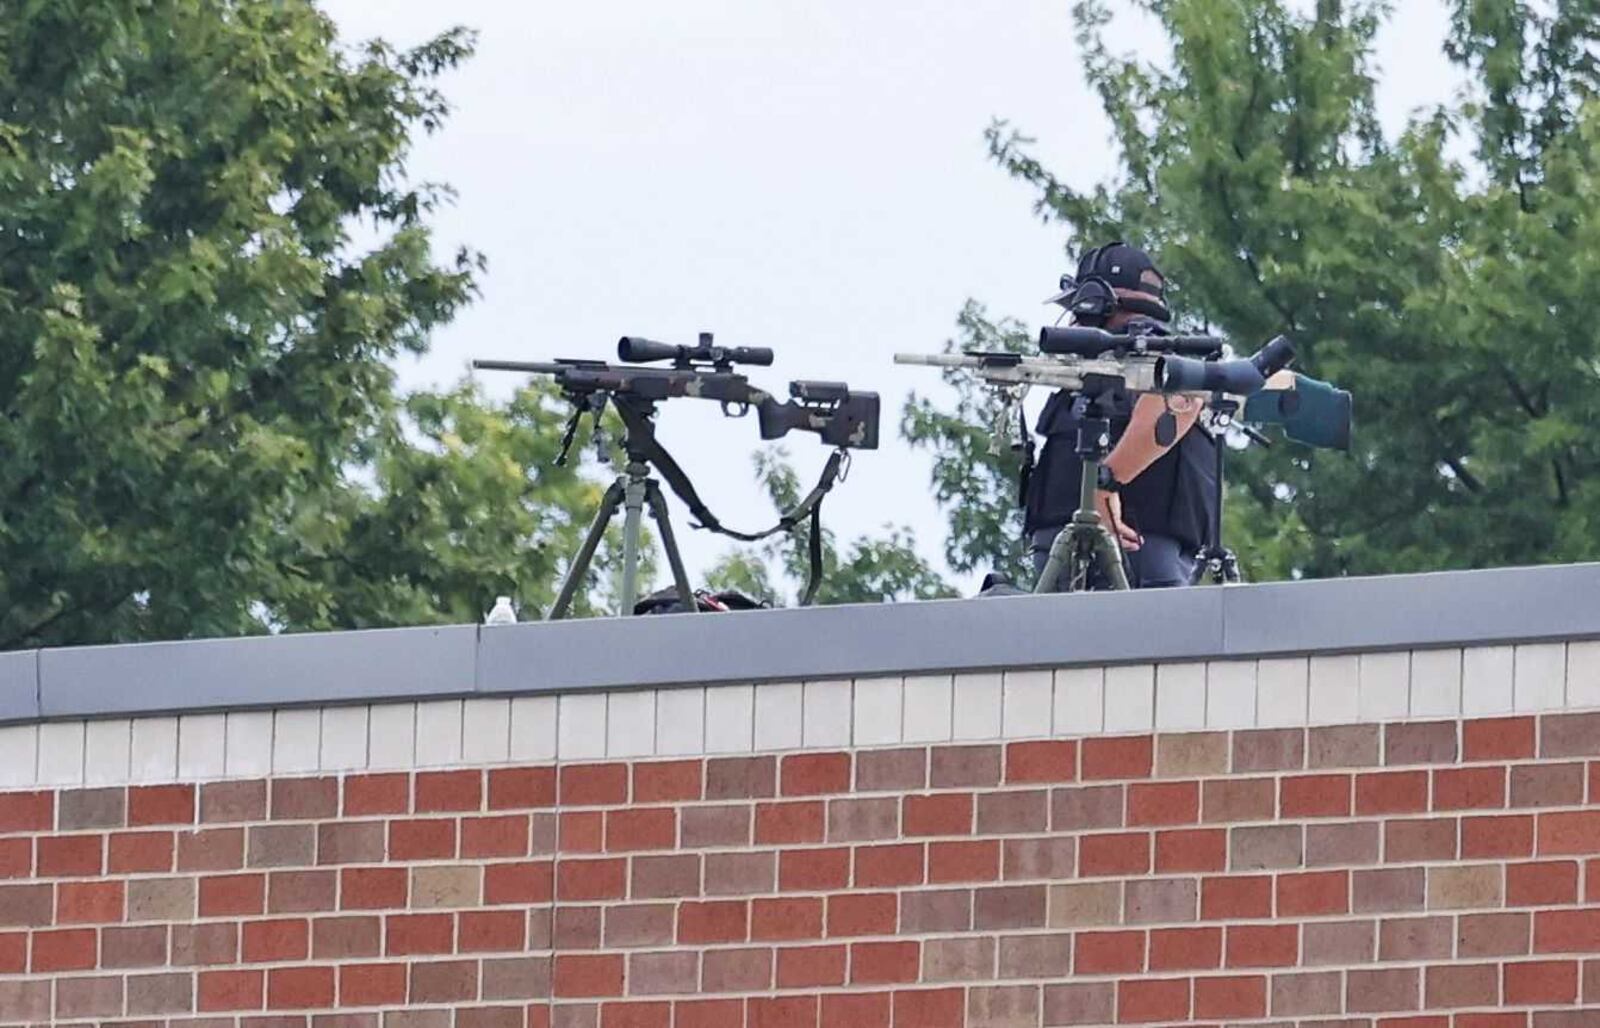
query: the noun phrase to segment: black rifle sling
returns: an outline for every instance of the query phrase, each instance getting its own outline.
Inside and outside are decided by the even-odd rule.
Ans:
[[[775,526],[756,533],[743,532],[725,527],[700,498],[687,475],[656,438],[650,421],[624,404],[618,403],[616,407],[632,438],[646,440],[640,452],[660,473],[671,489],[689,508],[699,527],[742,541],[754,542],[791,529],[806,518],[811,517],[808,580],[800,601],[802,606],[809,605],[820,582],[822,567],[822,543],[820,521],[820,503],[838,480],[845,450],[834,450],[826,463],[815,486],[795,507],[781,515]]]

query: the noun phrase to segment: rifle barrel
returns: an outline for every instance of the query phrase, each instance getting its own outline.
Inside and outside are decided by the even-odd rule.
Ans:
[[[579,369],[583,365],[558,362],[531,362],[485,359],[474,359],[471,363],[473,369],[510,371],[539,374],[552,374]]]

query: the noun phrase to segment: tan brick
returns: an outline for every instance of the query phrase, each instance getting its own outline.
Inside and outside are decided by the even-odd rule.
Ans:
[[[774,892],[776,880],[776,853],[772,851],[750,853],[714,853],[705,855],[704,880],[704,893],[710,896],[745,895]]]
[[[182,924],[172,926],[171,961],[173,966],[215,966],[233,963],[238,956],[239,932],[237,924],[226,922],[209,922],[200,924]]]
[[[1373,961],[1376,926],[1375,921],[1309,922],[1303,926],[1302,961],[1307,967],[1367,963]]]
[[[482,998],[487,1001],[514,999],[541,999],[549,996],[551,959],[548,955],[497,959],[485,959],[482,969]]]
[[[1352,901],[1351,908],[1353,913],[1382,913],[1417,910],[1423,909],[1426,886],[1424,868],[1386,868],[1354,871],[1352,875]]]
[[[120,977],[92,977],[88,978],[59,978],[56,982],[55,1014],[58,1019],[115,1016],[123,1013],[123,992],[124,980]]]
[[[1312,824],[1306,825],[1305,851],[1305,865],[1310,868],[1373,864],[1378,862],[1380,846],[1380,826],[1378,822],[1349,822],[1351,823]]]
[[[70,790],[61,792],[58,803],[58,829],[63,832],[93,829],[117,828],[126,826],[126,790],[122,788],[104,788],[100,789]]]
[[[900,800],[896,797],[838,799],[829,802],[827,836],[829,842],[853,842],[897,839],[899,835],[899,818]]]
[[[196,880],[192,878],[167,878],[163,879],[136,879],[128,883],[128,920],[133,921],[155,921],[184,922],[193,919],[196,911]]]
[[[1428,909],[1451,909],[1494,908],[1502,905],[1503,865],[1473,865],[1453,867],[1433,867],[1428,869]]]
[[[1026,834],[1046,831],[1050,823],[1049,792],[1042,790],[1017,790],[980,794],[976,797],[976,826],[978,834]]]
[[[52,984],[49,979],[41,980],[0,980],[0,1011],[4,1011],[7,1019],[22,1022],[46,1023],[51,1017],[52,997]]]
[[[1130,880],[1125,884],[1124,906],[1124,924],[1182,923],[1196,920],[1198,907],[1198,888],[1196,880],[1162,878],[1147,880]]]
[[[992,937],[969,937],[963,938],[929,940],[924,944],[922,952],[922,973],[924,982],[937,982],[987,980],[995,977],[996,940]]]
[[[753,807],[749,805],[730,805],[726,806],[689,807],[682,810],[680,826],[681,845],[686,848],[741,845],[748,845],[751,839]]]
[[[1230,833],[1230,851],[1229,868],[1233,871],[1247,871],[1267,869],[1291,869],[1306,866],[1304,832],[1300,825],[1266,825],[1233,828]]]
[[[1102,785],[1100,786],[1064,787],[1052,790],[1051,803],[1051,828],[1057,832],[1120,827],[1124,826],[1125,785]]]
[[[1116,994],[1115,984],[1107,982],[1077,984],[1045,985],[1043,992],[1044,1024],[1050,1026],[1070,1026],[1105,1025],[1113,1023]]]
[[[127,1013],[133,1015],[187,1013],[194,1009],[194,982],[189,974],[154,974],[130,976],[127,982]]]
[[[998,953],[998,977],[1003,978],[1063,978],[1069,975],[1072,955],[1072,935],[1068,933],[1039,935],[1004,935],[999,938]]]
[[[1230,743],[1228,733],[1221,732],[1164,734],[1156,736],[1156,775],[1163,778],[1194,777],[1226,773],[1229,767]]]
[[[555,908],[552,947],[558,950],[595,950],[601,948],[602,924],[602,908],[593,906],[563,906]]]
[[[964,931],[972,929],[974,898],[973,889],[961,890],[919,890],[905,892],[902,896],[900,910],[900,930],[905,933],[922,933]]]
[[[1344,1004],[1343,989],[1343,974],[1336,971],[1324,972],[1288,973],[1273,975],[1270,981],[1270,1014],[1275,1017],[1337,1014],[1342,1012]]]
[[[1446,1009],[1468,1007],[1493,1007],[1499,1004],[1499,967],[1494,964],[1459,964],[1427,967],[1424,985],[1426,1006],[1430,1009]]]
[[[476,907],[481,903],[483,868],[475,865],[455,866],[425,866],[412,869],[410,886],[411,906],[416,909]]]
[[[1380,728],[1374,724],[1315,727],[1309,729],[1307,741],[1307,766],[1314,769],[1344,767],[1371,767],[1379,764]]]
[[[1416,968],[1396,968],[1392,969],[1356,969],[1349,972],[1346,982],[1346,1011],[1353,1013],[1360,1013],[1417,1010],[1420,1004],[1420,971]]]
[[[1422,917],[1418,918],[1386,918],[1380,923],[1379,946],[1379,959],[1383,961],[1413,962],[1431,960],[1448,960],[1454,952],[1455,924],[1451,917]]]
[[[743,992],[766,991],[772,987],[774,957],[773,950],[764,948],[711,949],[702,955],[702,990],[706,992]]]
[[[930,785],[934,788],[991,787],[999,784],[1001,780],[1003,756],[1001,747],[996,745],[940,746],[932,749],[930,755]]]
[[[628,959],[627,980],[628,994],[638,996],[697,992],[700,958],[699,952],[678,950],[662,952],[632,954]]]
[[[0,927],[17,927],[50,925],[53,915],[53,895],[51,885],[0,885]],[[190,881],[191,909],[185,916],[192,916],[193,885]]]
[[[968,991],[966,1028],[1033,1028],[1040,1023],[1040,987],[1032,985],[974,987]]]
[[[1510,772],[1510,807],[1515,808],[1537,808],[1559,806],[1581,805],[1584,799],[1585,783],[1585,765],[1580,763],[1544,764],[1513,766]]]
[[[1054,927],[1088,927],[1120,924],[1122,920],[1122,888],[1117,882],[1103,882],[1052,886],[1049,895],[1049,926]]]
[[[1600,756],[1600,713],[1548,714],[1541,719],[1539,755],[1544,758],[1583,756]]]
[[[634,904],[609,907],[605,910],[603,938],[606,948],[627,948],[645,946],[666,946],[673,942],[675,922],[673,905],[663,904]]]
[[[925,747],[882,751],[865,751],[856,756],[856,790],[862,792],[890,790],[896,791],[921,789],[926,786],[929,758]]]
[[[1459,756],[1458,737],[1458,721],[1441,721],[1437,722],[1412,722],[1388,724],[1384,729],[1384,761],[1386,765],[1403,765],[1455,763]]]
[[[166,926],[108,927],[102,930],[100,967],[108,969],[123,969],[161,966],[167,964],[168,946],[168,930]]]
[[[767,798],[776,796],[777,780],[777,761],[772,756],[714,758],[707,761],[704,799],[711,800]]]
[[[249,830],[247,856],[248,865],[252,867],[280,868],[285,867],[307,867],[315,864],[316,842],[315,826],[307,824],[252,826]]]
[[[1243,730],[1234,733],[1232,752],[1232,772],[1246,773],[1302,769],[1305,764],[1305,730],[1298,728]]]
[[[1463,914],[1457,920],[1457,958],[1462,959],[1522,955],[1530,952],[1532,918],[1528,912],[1513,913]]]
[[[1076,839],[1069,835],[1038,839],[1007,839],[1003,845],[1003,877],[1008,880],[1021,879],[1068,879],[1073,876],[1076,863]]]

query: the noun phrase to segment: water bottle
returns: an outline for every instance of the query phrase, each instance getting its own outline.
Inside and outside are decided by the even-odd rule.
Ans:
[[[515,624],[518,619],[512,605],[511,598],[507,596],[498,596],[496,600],[494,606],[485,618],[485,625],[496,625]]]

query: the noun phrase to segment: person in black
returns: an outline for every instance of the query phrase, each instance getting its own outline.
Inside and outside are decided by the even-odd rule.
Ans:
[[[1103,465],[1097,499],[1100,514],[1124,550],[1131,585],[1137,589],[1187,585],[1197,552],[1205,543],[1214,496],[1216,442],[1205,429],[1196,427],[1204,403],[1183,397],[1166,398],[1147,394],[1121,405],[1112,415],[1113,446]],[[1075,280],[1063,280],[1064,290],[1046,302],[1058,303],[1073,315],[1074,323],[1104,328],[1110,331],[1167,333],[1171,314],[1164,301],[1166,281],[1147,253],[1118,240],[1083,253]],[[1025,527],[1036,575],[1042,573],[1052,542],[1078,505],[1081,465],[1074,451],[1077,419],[1071,411],[1073,395],[1060,390],[1049,398],[1037,421],[1037,431],[1046,437],[1042,451],[1028,478],[1023,499]],[[1176,422],[1176,432],[1166,446],[1157,440],[1156,421],[1169,410]]]

